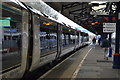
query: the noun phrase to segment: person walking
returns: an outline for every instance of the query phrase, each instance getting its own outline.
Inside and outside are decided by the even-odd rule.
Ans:
[[[106,37],[102,44],[102,48],[104,48],[104,59],[108,60],[109,50],[110,46],[110,42]]]
[[[95,47],[96,41],[95,36],[92,41],[93,45],[94,49]]]

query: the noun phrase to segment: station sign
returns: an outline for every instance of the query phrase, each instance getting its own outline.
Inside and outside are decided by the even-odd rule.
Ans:
[[[91,11],[90,14],[93,15],[109,15],[109,12],[104,12],[100,11],[96,12],[95,11]]]
[[[111,33],[116,32],[116,23],[103,23],[103,32],[106,33]]]

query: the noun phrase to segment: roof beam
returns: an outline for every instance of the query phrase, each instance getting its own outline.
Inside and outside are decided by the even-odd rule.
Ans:
[[[81,9],[77,9],[69,12],[70,13],[76,12],[82,10],[87,9],[85,8],[79,8]]]
[[[70,12],[69,13],[69,14],[78,15],[86,12],[87,8],[84,9],[78,13]]]
[[[75,7],[81,5],[82,5],[82,3],[76,2],[75,3],[71,3],[66,5],[62,5],[62,10],[69,9],[67,8]]]
[[[91,8],[91,6],[86,6],[88,7],[82,7],[82,8],[71,11],[68,12],[71,14],[78,11],[83,11],[89,8]]]

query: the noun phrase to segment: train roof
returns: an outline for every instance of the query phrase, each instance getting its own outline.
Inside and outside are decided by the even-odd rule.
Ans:
[[[72,28],[72,26],[68,25],[65,23],[55,19],[45,13],[44,13],[39,10],[39,6],[35,4],[31,4],[31,2],[27,3],[29,2],[25,3],[27,2],[23,3],[24,4],[28,7],[26,8],[28,8],[33,12],[40,15],[41,16],[48,19],[58,23],[64,26]],[[38,7],[37,8],[37,6],[38,6]],[[74,28],[73,27],[73,29],[74,29]]]
[[[50,16],[47,15],[48,15],[38,10],[37,10],[38,8],[35,7],[36,5],[35,4],[32,4],[32,5],[28,4],[28,3],[24,3],[18,0],[7,0],[7,2],[12,2],[15,3],[17,5],[21,6],[22,8],[29,10],[34,13],[37,14],[47,19],[56,23],[58,23],[61,24],[62,26],[64,26],[72,30],[75,30],[75,31],[82,32],[80,30],[72,28],[72,26],[68,25],[65,23],[64,22],[61,22],[55,19]],[[6,0],[5,0],[6,1]],[[83,32],[82,33],[83,33]]]

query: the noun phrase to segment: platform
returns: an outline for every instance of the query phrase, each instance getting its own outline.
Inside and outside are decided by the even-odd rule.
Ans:
[[[113,61],[112,57],[108,60],[104,60],[103,51],[103,49],[98,45],[94,46],[96,47],[94,49],[91,45],[81,49],[75,53],[65,60],[58,65],[53,68],[38,79],[38,80],[51,78],[58,79],[62,79],[67,78],[72,79],[89,78],[102,78],[119,79],[120,77],[120,70],[118,69],[112,69],[112,59]]]
[[[108,60],[104,60],[103,51],[103,49],[99,46],[97,45],[96,47],[91,50],[86,58],[86,59],[83,64],[82,67],[81,67],[79,72],[78,73],[76,78],[120,78],[120,70],[118,69],[112,69],[113,63],[112,64],[113,58],[112,57],[108,59],[110,60],[106,61]]]

